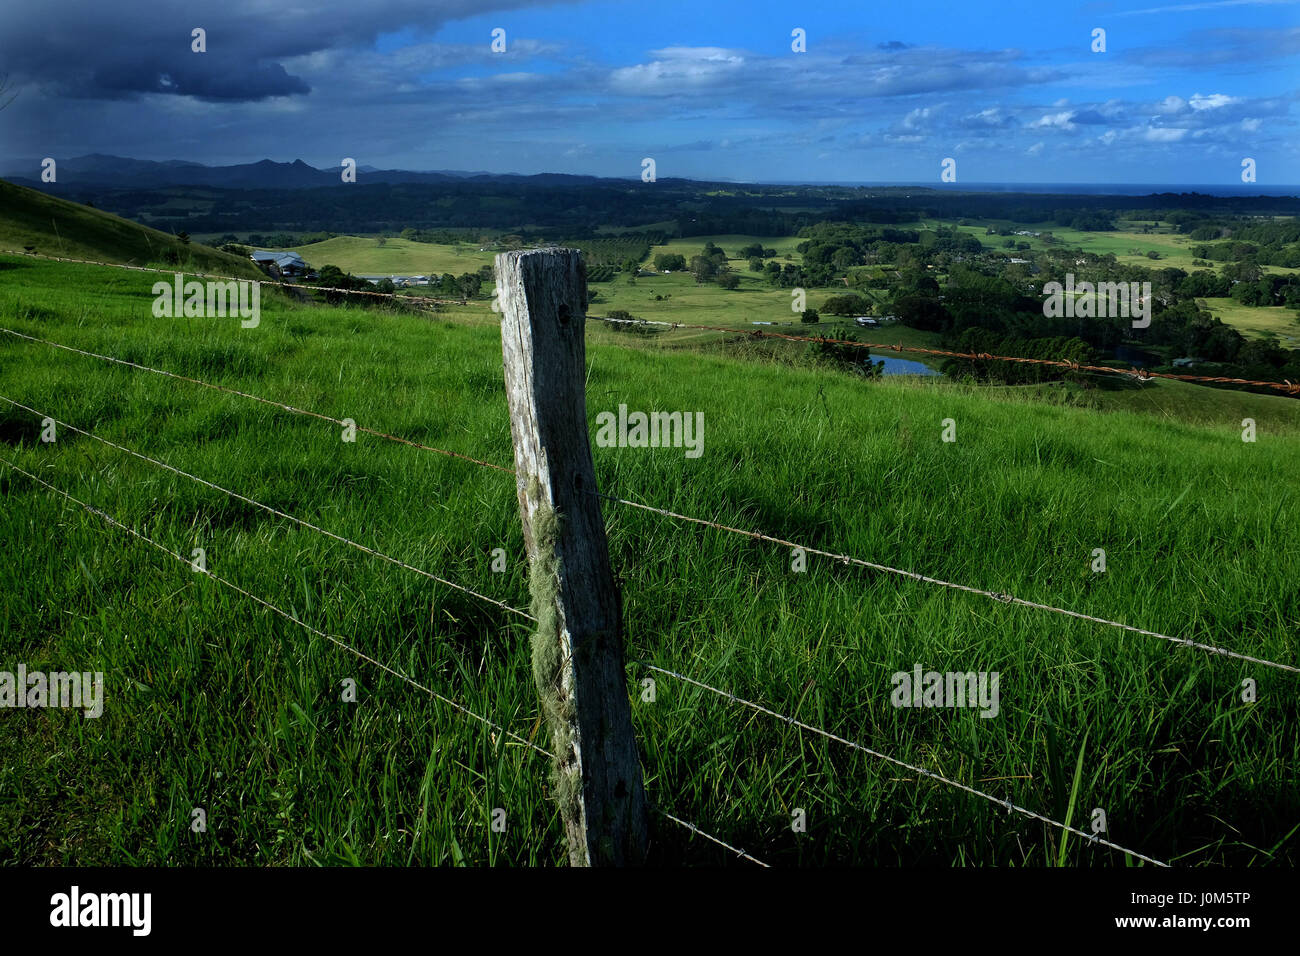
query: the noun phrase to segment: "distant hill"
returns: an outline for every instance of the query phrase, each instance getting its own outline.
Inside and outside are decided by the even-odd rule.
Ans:
[[[252,189],[302,189],[341,184],[341,167],[319,169],[299,160],[287,163],[265,159],[257,162],[226,166],[210,166],[188,161],[154,161],[133,159],[103,154],[90,154],[61,160],[57,166],[58,178],[55,184],[39,183],[40,162],[34,159],[6,163],[0,173],[10,180],[55,193],[94,187],[121,189],[154,189],[170,186]],[[365,165],[358,167],[358,183],[439,183],[511,181],[525,180],[541,184],[597,182],[597,177],[552,174],[522,175],[442,170],[420,171],[380,169]]]
[[[22,252],[30,245],[39,254],[141,265],[166,263],[172,261],[187,263],[191,269],[219,274],[258,276],[261,272],[243,257],[222,252],[194,242],[185,245],[176,237],[103,211],[0,180],[0,251]]]

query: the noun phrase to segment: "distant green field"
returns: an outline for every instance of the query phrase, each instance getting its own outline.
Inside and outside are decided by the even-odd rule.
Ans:
[[[0,732],[0,865],[556,865],[565,859],[563,832],[539,756],[191,569],[186,562],[202,546],[210,570],[526,739],[541,733],[526,621],[71,431],[40,441],[47,414],[510,604],[528,606],[514,477],[363,434],[349,444],[333,423],[0,334],[0,394],[38,410],[36,415],[0,401],[0,456],[179,553],[174,561],[0,463],[0,658],[0,666],[103,671],[106,707],[98,721],[65,711],[7,711]],[[586,422],[619,406],[705,415],[703,455],[686,459],[681,448],[593,448],[601,491],[808,545],[1295,665],[1300,663],[1300,438],[1293,401],[1193,390],[1218,417],[1184,415],[1193,387],[1170,390],[1168,414],[1052,405],[1030,391],[893,381],[658,346],[592,323],[586,357]],[[1135,633],[810,555],[806,572],[793,572],[790,550],[607,502],[603,506],[631,661],[650,661],[1028,809],[1087,828],[1094,807],[1106,810],[1108,839],[1182,866],[1300,866],[1300,677]],[[229,319],[158,320],[150,312],[151,275],[0,255],[0,326],[282,401],[502,465],[513,462],[498,327],[484,304],[437,315],[303,304],[269,294],[256,330]],[[1125,866],[1124,856],[630,662],[627,687],[651,801],[774,865]],[[915,668],[1000,675],[1000,711],[990,720],[973,708],[897,708],[890,676]],[[652,863],[728,865],[734,856],[654,814]],[[788,311],[788,291],[729,293],[677,276],[639,282],[627,292],[751,297]],[[1254,409],[1260,440],[1241,441],[1239,413]],[[206,810],[208,833],[190,833],[194,807]],[[806,810],[808,833],[791,832],[792,809]],[[1242,702],[1244,680],[1258,682],[1258,700]],[[346,679],[357,681],[357,703],[341,700]],[[646,703],[640,681],[653,675],[658,692]],[[491,829],[494,808],[506,811],[506,832]],[[505,573],[491,569],[496,547],[508,555]]]
[[[1088,232],[1048,223],[1012,223],[1008,221],[998,221],[999,225],[1032,232],[1050,232],[1068,247],[1098,255],[1114,254],[1118,262],[1152,268],[1172,267],[1190,271],[1207,268],[1194,265],[1190,247],[1199,244],[1186,236],[1170,232],[1167,224],[1161,223],[1157,231],[1147,234],[1135,231]],[[929,220],[923,224],[929,228],[942,224],[978,238],[987,247],[1001,251],[1003,242],[1009,238],[1029,244],[1033,251],[1053,248],[1039,238],[1030,236],[987,236],[985,224],[958,227],[953,221]],[[1300,270],[1285,267],[1261,266],[1262,271],[1277,274],[1290,274]],[[1160,258],[1152,260],[1145,254],[1150,251],[1158,252]],[[1212,267],[1216,272],[1221,263],[1215,263]]]
[[[688,261],[692,256],[700,254],[706,244],[710,241],[727,253],[728,257],[736,260],[741,268],[746,267],[747,261],[739,258],[739,249],[759,242],[766,248],[775,249],[782,262],[787,256],[797,263],[801,258],[795,247],[806,240],[793,236],[767,237],[729,234],[672,239],[668,243],[652,247],[648,263],[652,263],[656,254],[682,254]]]
[[[1031,228],[1049,231],[1068,245],[1099,255],[1112,254],[1121,262],[1128,264],[1144,264],[1151,268],[1171,266],[1188,270],[1194,269],[1190,246],[1194,244],[1187,236],[1154,232],[1148,235],[1137,232],[1089,232],[1049,225],[1038,225]],[[1160,259],[1152,260],[1145,254],[1150,251],[1158,252]]]
[[[1213,315],[1247,335],[1261,337],[1275,335],[1283,346],[1289,348],[1300,348],[1300,311],[1280,306],[1272,307],[1256,307],[1246,306],[1230,298],[1209,297],[1202,299]]]
[[[762,237],[738,235],[717,235],[676,239],[653,247],[642,267],[652,272],[654,256],[664,254],[678,254],[688,259],[699,254],[710,240],[728,254],[730,270],[741,280],[738,289],[727,291],[713,282],[698,284],[689,273],[648,274],[638,277],[633,287],[622,273],[609,282],[591,284],[600,297],[591,309],[593,315],[603,315],[614,309],[626,310],[639,318],[707,324],[748,325],[756,321],[799,324],[799,316],[793,310],[792,290],[773,288],[763,276],[748,270],[748,260],[738,257],[740,248],[756,243],[777,251],[779,263],[802,261],[794,247],[805,240],[795,237]],[[831,295],[842,295],[850,290],[841,286],[806,290],[806,307],[815,309]]]
[[[399,238],[387,238],[381,246],[379,238],[344,236],[293,248],[317,270],[325,264],[335,265],[346,272],[372,275],[391,274],[408,275],[412,274],[453,273],[457,275],[475,272],[483,265],[490,265],[494,258],[493,252],[480,252],[478,244],[469,242],[459,245],[421,243]]]
[[[756,273],[749,272],[743,263],[731,265],[741,282],[737,289],[729,291],[713,282],[697,284],[691,274],[685,272],[639,276],[635,285],[629,285],[625,276],[619,273],[611,282],[592,283],[590,287],[599,297],[589,310],[595,315],[604,315],[615,309],[625,310],[640,318],[708,324],[748,325],[754,321],[798,322],[800,316],[792,310],[792,290],[774,288]],[[807,308],[815,308],[829,296],[849,291],[842,286],[837,289],[807,289]]]

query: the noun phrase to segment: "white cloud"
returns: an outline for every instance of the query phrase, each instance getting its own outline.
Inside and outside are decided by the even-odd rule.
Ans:
[[[610,85],[621,92],[640,93],[665,93],[685,87],[707,86],[731,77],[743,70],[746,60],[742,53],[718,47],[689,47],[675,46],[652,51],[651,55],[657,58],[650,62],[617,69],[610,74]]]
[[[1205,2],[1198,2],[1178,4],[1120,12],[1118,16],[1132,16],[1152,14],[1166,14],[1178,12],[1191,12],[1222,9],[1227,7],[1283,5],[1291,3],[1295,0],[1205,0]]]
[[[1045,115],[1029,124],[1029,128],[1051,128],[1074,129],[1073,119],[1076,111],[1068,110],[1058,113]]]
[[[912,130],[920,128],[925,125],[925,121],[930,118],[932,111],[929,107],[915,109],[908,113],[901,124],[905,129]]]
[[[1237,98],[1232,97],[1222,94],[1214,94],[1207,96],[1196,94],[1190,98],[1189,102],[1192,109],[1199,111],[1219,108],[1232,103],[1238,102]]]
[[[1178,142],[1186,136],[1188,130],[1181,128],[1171,128],[1156,127],[1146,129],[1143,134],[1143,138],[1149,142],[1163,143]]]
[[[995,128],[1010,124],[1011,119],[998,107],[991,107],[963,117],[963,121],[966,125],[978,128],[987,127]]]

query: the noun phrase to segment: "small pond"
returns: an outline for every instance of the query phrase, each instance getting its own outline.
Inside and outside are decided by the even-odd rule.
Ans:
[[[877,355],[872,353],[872,362],[884,362],[883,373],[887,375],[912,375],[937,376],[941,373],[919,362],[886,356]]]

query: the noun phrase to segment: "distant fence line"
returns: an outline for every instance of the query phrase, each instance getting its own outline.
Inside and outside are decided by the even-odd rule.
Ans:
[[[768,338],[820,344],[833,344],[869,350],[885,350],[979,361],[999,361],[1055,367],[1071,371],[1118,374],[1144,380],[1160,378],[1193,382],[1232,384],[1272,388],[1294,396],[1300,396],[1300,383],[1250,380],[1223,376],[1207,376],[1154,372],[1139,368],[1120,368],[1108,366],[1084,364],[1071,360],[1058,360],[999,355],[987,353],[968,353],[889,343],[874,343],[818,336],[804,336],[750,329],[738,329],[656,320],[611,318],[590,316],[605,322],[638,325],[651,325],[702,331],[731,332],[756,338]]]
[[[239,277],[196,272],[180,268],[167,269],[120,263],[52,256],[44,254],[10,251],[9,254],[59,262],[125,269],[135,271],[169,275],[181,274],[199,278],[239,282],[251,282],[284,289],[298,289],[395,299],[416,303],[449,304],[460,300],[382,292],[377,290],[352,289],[304,284],[273,279],[247,276]]]

